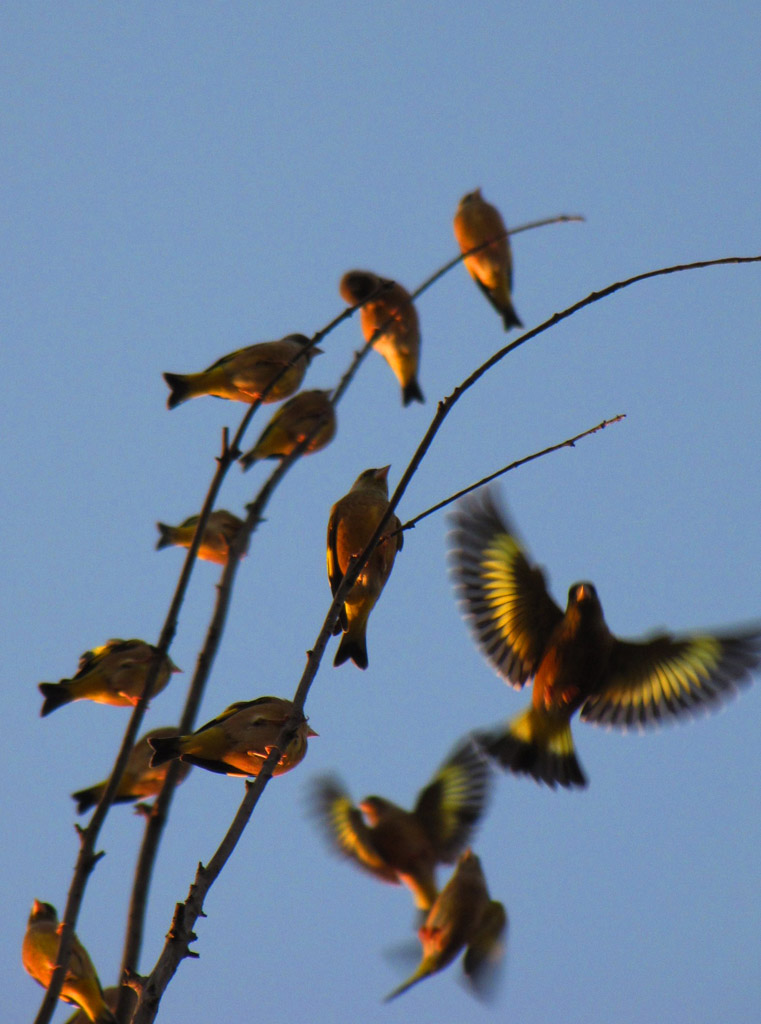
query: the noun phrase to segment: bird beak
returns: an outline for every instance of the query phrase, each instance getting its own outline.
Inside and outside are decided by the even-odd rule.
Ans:
[[[577,588],[576,592],[576,596],[577,604],[591,599],[591,593],[589,587],[582,584]]]
[[[387,479],[388,473],[390,469],[390,465],[386,466],[375,470],[375,475],[376,479],[381,480],[385,482]]]
[[[307,726],[307,737],[318,737],[319,735],[316,731],[311,728],[312,727]]]
[[[36,915],[40,913],[42,909],[42,902],[36,899],[33,901],[32,914]]]

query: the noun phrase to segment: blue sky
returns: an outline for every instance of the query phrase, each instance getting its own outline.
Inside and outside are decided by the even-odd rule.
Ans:
[[[177,550],[155,552],[155,520],[177,521],[199,510],[225,425],[237,426],[245,407],[203,398],[168,413],[162,371],[196,371],[238,346],[320,328],[342,309],[337,280],[350,267],[369,268],[413,288],[456,252],[450,223],[460,195],[480,185],[511,225],[559,213],[584,213],[586,224],[549,227],[514,239],[515,305],[527,328],[609,282],[658,266],[720,256],[760,254],[761,25],[755,3],[579,4],[302,4],[10,2],[2,8],[2,350],[5,505],[3,570],[5,710],[2,991],[17,1020],[33,1020],[41,993],[20,967],[20,940],[35,896],[63,907],[77,848],[71,792],[104,777],[129,714],[81,701],[41,721],[36,682],[72,674],[79,653],[114,636],[156,639],[182,562]],[[718,714],[648,734],[620,736],[577,723],[574,734],[591,785],[583,793],[549,792],[524,779],[499,776],[489,816],[475,840],[493,893],[511,913],[507,969],[495,1004],[483,1008],[459,986],[456,966],[385,1007],[380,1001],[407,969],[386,955],[413,933],[409,894],[376,883],[330,855],[307,812],[308,781],[336,769],[357,798],[376,791],[408,806],[462,732],[512,716],[527,700],[500,683],[471,642],[446,578],[446,518],[438,515],[411,532],[368,629],[369,671],[323,664],[306,708],[319,735],[301,767],[270,786],[197,926],[200,960],[183,962],[165,998],[160,1019],[189,1022],[240,1018],[435,1022],[748,1022],[759,1007],[761,694],[756,683]],[[700,270],[637,286],[595,305],[522,348],[490,373],[451,414],[398,510],[404,520],[497,467],[625,411],[624,424],[508,476],[501,489],[533,557],[546,566],[558,601],[577,578],[595,580],[611,628],[622,636],[747,622],[761,615],[759,341],[761,267]],[[200,722],[237,700],[292,693],[329,604],[324,551],[328,510],[364,467],[390,464],[394,486],[444,395],[505,341],[499,320],[460,267],[420,298],[424,405],[402,409],[393,375],[373,353],[340,408],[336,442],[295,468],[276,495],[239,576],[227,632],[204,699]],[[244,792],[241,782],[196,770],[178,792],[155,878],[142,969],[149,971],[198,861],[211,857]],[[106,985],[115,982],[140,820],[120,806],[108,817],[78,929]],[[171,657],[186,671],[154,700],[145,727],[169,724],[179,715],[220,570],[197,565]],[[334,385],[361,340],[354,319],[329,336],[306,381],[315,388]],[[263,468],[229,474],[219,504],[239,513],[265,476]]]

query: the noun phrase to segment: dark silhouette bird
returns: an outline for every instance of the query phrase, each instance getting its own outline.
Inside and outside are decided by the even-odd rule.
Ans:
[[[469,739],[447,758],[434,777],[418,795],[414,809],[407,811],[383,797],[369,795],[356,807],[343,786],[333,775],[318,779],[314,789],[315,809],[334,848],[362,868],[385,882],[405,884],[411,891],[417,908],[428,911],[437,897],[436,866],[440,863],[452,863],[470,839],[483,813],[488,798],[491,770],[488,761],[473,740]]]
[[[732,696],[738,685],[747,683],[761,660],[761,624],[724,632],[699,632],[676,636],[662,632],[637,640],[622,640],[609,631],[595,587],[587,581],[570,586],[566,611],[562,611],[549,594],[543,571],[531,563],[506,515],[498,509],[489,491],[462,499],[455,512],[451,554],[456,588],[480,649],[500,676],[518,689],[533,678],[532,704],[503,728],[480,736],[487,752],[512,771],[527,774],[552,786],[586,786],[586,779],[575,754],[569,719],[578,711],[582,720],[622,728],[655,724],[664,719],[684,716]]]

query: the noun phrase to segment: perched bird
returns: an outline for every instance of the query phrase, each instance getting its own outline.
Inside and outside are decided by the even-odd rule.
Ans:
[[[460,857],[453,875],[436,900],[418,933],[422,948],[422,959],[416,971],[401,985],[385,998],[388,1002],[424,978],[438,972],[448,965],[465,949],[463,966],[466,977],[476,994],[483,995],[488,993],[493,975],[502,957],[504,949],[502,938],[508,923],[506,911],[500,902],[491,900],[479,858],[470,850],[466,850]]]
[[[307,348],[311,340],[300,334],[291,334],[277,341],[265,342],[245,347],[224,356],[200,373],[183,374],[165,373],[164,378],[170,389],[167,405],[170,410],[186,400],[203,395],[212,395],[222,398],[250,403],[260,398],[264,390],[278,375],[282,375],[263,401],[267,403],[277,402],[293,394],[300,387],[308,365],[322,350],[316,347]]]
[[[219,715],[192,734],[170,738],[153,737],[148,740],[154,751],[150,767],[155,768],[175,758],[187,763],[221,774],[242,777],[257,776],[270,751],[276,746],[280,732],[293,712],[292,701],[271,696],[265,696],[254,700],[234,703]],[[318,735],[308,726],[306,718],[302,717],[295,734],[288,744],[273,772],[273,776],[281,775],[295,767],[306,755],[308,737]]]
[[[60,940],[58,915],[54,906],[35,899],[32,908],[22,946],[22,962],[25,969],[42,987],[48,988],[57,962],[57,956]],[[116,1019],[104,1000],[103,991],[89,955],[75,935],[60,999],[81,1008],[89,1020],[98,1024],[115,1024]]]
[[[316,809],[334,849],[383,881],[409,886],[418,909],[428,911],[437,897],[436,868],[437,863],[452,863],[468,842],[484,810],[488,795],[491,772],[487,761],[474,741],[470,738],[448,758],[425,788],[419,793],[413,811],[407,811],[381,796],[368,796],[356,808],[340,782],[331,775],[318,780],[314,790]]]
[[[512,306],[512,260],[510,244],[505,225],[497,208],[485,201],[479,188],[461,198],[454,220],[454,232],[461,251],[465,253],[494,239],[491,244],[466,257],[464,261],[467,269],[489,301],[502,317],[505,330],[524,326]]]
[[[388,508],[388,491],[387,478],[389,466],[364,470],[352,486],[349,492],[336,502],[331,511],[327,530],[327,568],[332,594],[335,595],[352,558],[361,554]],[[334,635],[343,630],[343,634],[333,665],[338,666],[350,659],[361,669],[367,668],[366,628],[368,618],[390,575],[396,554],[403,547],[403,534],[393,532],[401,528],[400,520],[393,514],[387,524],[388,530],[372,553],[346,598]]]
[[[240,528],[244,525],[242,520],[228,511],[221,509],[210,512],[197,553],[197,558],[220,564],[226,564],[229,556],[229,552]],[[187,548],[191,546],[199,519],[198,514],[185,519],[179,526],[170,526],[160,522],[156,524],[160,534],[155,550],[159,550],[172,545]]]
[[[452,555],[455,584],[478,644],[494,669],[517,689],[533,678],[533,704],[501,730],[481,736],[486,751],[512,772],[529,774],[551,786],[586,786],[586,779],[576,757],[569,721],[577,710],[582,720],[623,728],[655,724],[663,718],[683,716],[733,695],[738,684],[746,683],[761,659],[761,626],[719,633],[707,632],[674,636],[663,632],[637,640],[621,640],[608,630],[594,585],[586,581],[571,585],[565,614],[550,596],[543,571],[532,565],[507,517],[499,510],[489,492],[463,499],[455,512]]]
[[[137,704],[145,685],[148,674],[158,655],[157,648],[139,639],[111,639],[102,646],[81,654],[76,675],[70,679],[63,679],[57,683],[42,682],[38,688],[45,698],[41,711],[43,717],[67,703],[82,699],[115,706],[133,706]],[[181,672],[167,655],[163,655],[153,690],[153,697],[165,688],[172,672]]]
[[[140,738],[130,753],[127,763],[114,798],[114,803],[128,803],[157,795],[163,787],[169,764],[156,768],[149,767],[154,751],[149,743],[149,739],[159,737],[164,738],[178,736],[177,728],[162,727],[150,731]],[[107,779],[91,787],[73,793],[72,797],[77,803],[77,813],[82,814],[99,802],[107,784]],[[189,766],[182,765],[177,778],[177,784],[183,781],[190,770]]]
[[[405,407],[413,401],[425,402],[417,380],[421,341],[418,314],[414,303],[406,289],[395,281],[382,278],[369,271],[353,270],[345,273],[339,284],[340,295],[352,306],[364,302],[360,312],[361,329],[367,342],[380,330],[372,346],[387,362],[402,388],[402,400]],[[373,294],[371,301],[365,301]]]
[[[318,452],[334,438],[336,430],[336,419],[334,407],[330,400],[331,392],[327,390],[306,390],[298,393],[277,410],[252,449],[239,459],[245,471],[256,461],[268,458],[281,458],[289,455],[314,431],[313,435],[304,450],[304,454]]]

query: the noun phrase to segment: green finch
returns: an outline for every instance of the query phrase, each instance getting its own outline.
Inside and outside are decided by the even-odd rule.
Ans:
[[[512,305],[512,260],[509,240],[503,220],[498,210],[482,198],[480,188],[461,198],[454,219],[454,232],[462,254],[481,245],[486,246],[463,260],[468,271],[488,300],[502,317],[505,330],[523,326]],[[492,244],[484,245],[492,239]]]
[[[250,403],[260,398],[264,390],[278,375],[282,374],[264,399],[265,403],[276,402],[288,397],[299,389],[310,361],[323,351],[317,347],[307,348],[311,340],[300,334],[293,334],[276,341],[254,344],[225,355],[205,370],[198,373],[184,374],[164,373],[164,379],[171,389],[167,404],[170,410],[186,400],[203,395],[212,395],[222,398]]]
[[[304,450],[304,454],[318,452],[334,438],[336,430],[336,420],[334,407],[330,400],[331,391],[327,390],[306,390],[298,393],[277,410],[252,449],[239,458],[245,471],[256,461],[268,458],[280,458],[288,456],[311,434],[311,439]]]
[[[49,986],[57,961],[57,954],[60,941],[58,916],[55,908],[50,904],[35,900],[32,908],[22,946],[22,962],[25,969],[44,989]],[[81,1008],[89,1020],[98,1024],[115,1024],[115,1017],[106,1004],[98,977],[89,955],[75,935],[60,999]]]
[[[156,768],[149,767],[154,751],[149,742],[150,738],[178,736],[177,728],[162,727],[150,731],[138,740],[129,755],[126,766],[116,791],[113,803],[127,803],[157,795],[163,787],[169,765]],[[73,793],[72,797],[77,803],[77,813],[82,814],[100,801],[108,780],[104,780],[96,785]],[[177,784],[184,780],[190,770],[189,766],[182,765],[177,778]]]
[[[401,386],[404,407],[414,401],[423,402],[424,398],[417,380],[421,341],[418,315],[414,302],[404,287],[393,280],[384,279],[369,271],[351,270],[344,275],[339,284],[340,295],[352,306],[364,302],[360,311],[361,329],[367,342],[379,331],[372,347],[385,359]]]
[[[699,632],[677,636],[661,633],[635,640],[621,640],[608,630],[594,585],[583,581],[570,586],[565,614],[550,596],[543,571],[532,564],[507,517],[497,507],[489,492],[464,498],[455,513],[452,557],[457,590],[479,646],[497,673],[518,689],[533,678],[532,704],[504,728],[480,737],[488,753],[513,772],[529,774],[551,786],[586,786],[586,780],[575,753],[569,720],[577,710],[583,720],[621,728],[657,724],[661,719],[684,716],[734,694],[737,685],[746,682],[761,659],[761,628],[757,626],[725,633]]]
[[[234,703],[219,715],[192,734],[170,738],[149,737],[149,742],[154,751],[150,767],[155,768],[175,758],[219,774],[242,777],[257,776],[270,751],[276,746],[280,732],[292,713],[293,705],[291,701],[271,696],[265,696],[254,700]],[[308,725],[303,715],[296,732],[281,755],[273,771],[273,776],[281,775],[298,765],[306,754],[308,737],[318,735]]]
[[[403,883],[411,890],[417,907],[427,912],[437,897],[436,870],[437,863],[452,863],[469,840],[484,810],[488,795],[491,772],[488,763],[473,740],[467,740],[448,758],[425,788],[419,793],[413,811],[407,811],[381,796],[368,796],[356,808],[340,782],[330,775],[317,781],[314,792],[316,807],[330,841],[336,850],[376,877],[393,884]]]
[[[352,558],[361,554],[388,508],[388,467],[366,469],[357,479],[348,493],[336,502],[330,513],[327,535],[327,568],[331,591],[335,595]],[[338,666],[350,659],[362,670],[368,667],[366,640],[367,620],[389,577],[397,551],[402,549],[403,533],[394,533],[402,524],[393,514],[387,524],[387,531],[372,553],[346,598],[334,634],[344,631],[333,665]]]
[[[230,549],[240,528],[244,525],[242,520],[228,511],[221,509],[210,512],[197,553],[197,558],[223,565],[227,563]],[[160,550],[169,546],[190,547],[194,538],[199,519],[199,515],[193,515],[177,526],[170,526],[160,522],[156,524],[160,534],[155,550]]]
[[[82,699],[115,706],[135,706],[142,694],[149,671],[159,656],[157,648],[139,639],[111,639],[102,646],[81,654],[76,675],[70,679],[63,679],[57,683],[39,683],[39,689],[45,698],[41,711],[43,717],[65,704]],[[167,655],[163,655],[153,691],[153,697],[167,686],[172,673],[180,671]]]
[[[463,967],[467,979],[477,994],[487,994],[492,976],[502,957],[504,945],[502,940],[508,921],[504,906],[499,902],[491,900],[479,859],[471,850],[466,850],[460,857],[453,875],[434,903],[418,933],[422,948],[422,959],[416,971],[401,985],[385,998],[388,1002],[424,978],[438,972],[448,965],[465,949]]]

